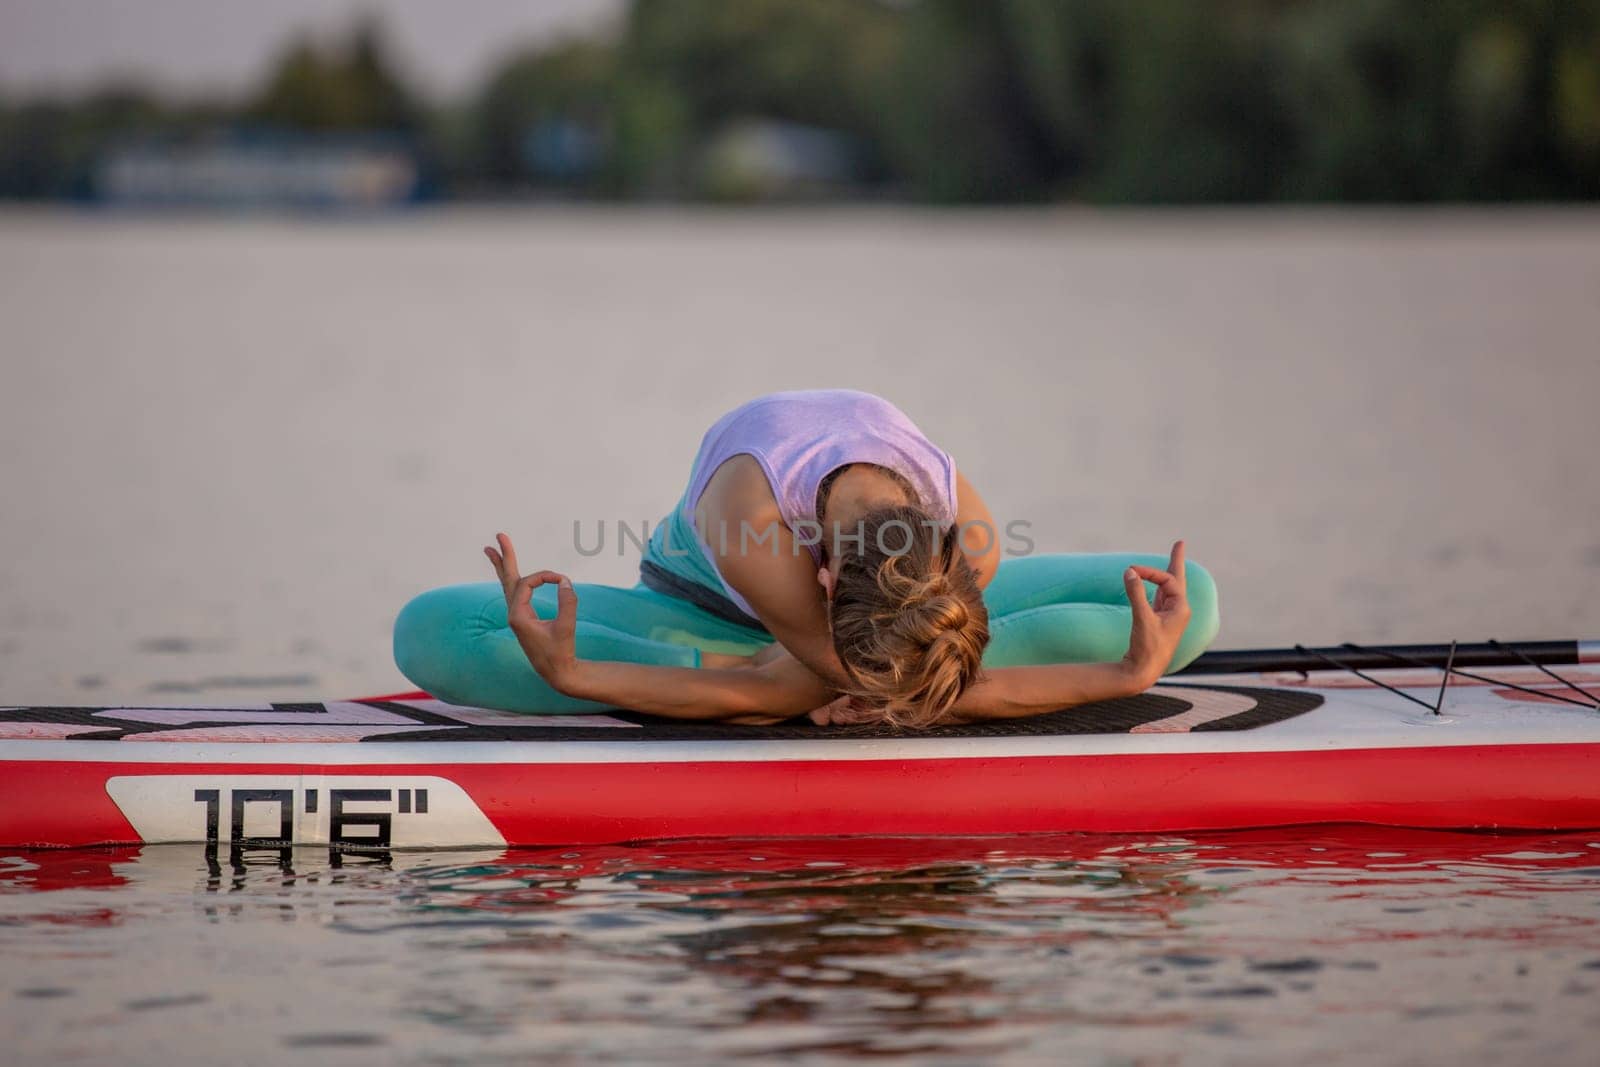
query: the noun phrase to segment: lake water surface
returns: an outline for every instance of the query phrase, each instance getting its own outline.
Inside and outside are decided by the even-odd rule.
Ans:
[[[1600,838],[1593,834],[1503,837],[1345,828],[1192,835],[713,842],[346,858],[335,866],[325,849],[208,856],[198,847],[44,853],[0,859],[0,988],[11,1062],[88,1063],[519,1063],[537,1059],[702,1062],[709,1059],[903,1057],[919,1062],[1232,1063],[1591,1063],[1600,1023]]]

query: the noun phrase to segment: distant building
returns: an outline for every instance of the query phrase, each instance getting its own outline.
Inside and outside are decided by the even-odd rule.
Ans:
[[[592,125],[566,118],[547,118],[526,127],[521,147],[521,162],[527,173],[540,180],[563,184],[576,184],[593,178],[603,161],[605,149],[605,139]]]
[[[841,132],[784,121],[755,119],[729,124],[707,143],[702,157],[701,178],[705,192],[718,198],[751,200],[774,199],[804,199],[839,195],[861,181],[859,154],[853,139]]]
[[[231,135],[201,142],[140,142],[116,145],[106,151],[95,168],[93,188],[97,200],[115,206],[369,210],[396,206],[415,200],[422,194],[420,162],[407,146],[381,138],[320,137],[307,135],[244,137]]]

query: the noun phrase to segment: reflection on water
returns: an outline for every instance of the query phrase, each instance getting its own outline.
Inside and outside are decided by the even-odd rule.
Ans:
[[[533,1057],[694,1060],[784,1053],[799,1059],[870,1053],[955,1062],[1068,1054],[1082,1061],[1270,1058],[1313,1051],[1323,1060],[1539,1057],[1546,1062],[1588,1062],[1600,1021],[1600,834],[1501,837],[1345,828],[1182,837],[1035,836],[1002,838],[701,842],[489,852],[335,855],[311,849],[218,854],[187,846],[0,856],[0,1019],[24,1061],[256,1062],[308,1054],[316,1061],[523,1062]]]

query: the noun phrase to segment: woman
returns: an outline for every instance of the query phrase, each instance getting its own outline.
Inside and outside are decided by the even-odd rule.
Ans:
[[[395,629],[395,660],[410,680],[448,701],[537,713],[571,713],[619,706],[671,718],[771,723],[809,712],[815,721],[881,721],[918,728],[953,721],[1024,716],[1138,692],[1197,655],[1217,632],[1215,587],[1202,567],[1185,563],[1183,542],[1175,543],[1166,570],[1158,558],[1102,555],[1034,555],[1003,559],[1000,531],[980,496],[945,454],[889,401],[853,390],[811,390],[762,396],[725,415],[705,434],[681,502],[653,533],[634,589],[574,584],[554,571],[522,575],[509,537],[484,550],[500,580],[423,593],[403,610]]]

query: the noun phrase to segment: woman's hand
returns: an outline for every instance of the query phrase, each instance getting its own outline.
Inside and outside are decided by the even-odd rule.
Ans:
[[[839,696],[830,702],[809,712],[808,717],[814,724],[822,726],[835,725],[846,726],[881,723],[883,719],[883,711],[868,705],[856,697],[847,694]]]
[[[1171,662],[1192,614],[1186,595],[1185,543],[1180,539],[1172,547],[1168,571],[1134,565],[1125,572],[1126,591],[1132,610],[1132,628],[1128,652],[1122,661],[1140,690],[1155,684]],[[1143,584],[1146,580],[1156,584],[1157,592],[1153,606],[1147,599]]]
[[[494,567],[505,592],[509,626],[537,673],[557,691],[564,692],[564,685],[576,667],[575,636],[577,597],[569,578],[553,571],[541,571],[520,577],[514,548],[507,534],[499,533],[497,539],[499,550],[486,546],[484,551]],[[547,583],[557,584],[558,616],[553,620],[540,619],[533,610],[531,599],[534,590]]]

